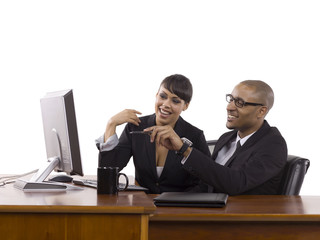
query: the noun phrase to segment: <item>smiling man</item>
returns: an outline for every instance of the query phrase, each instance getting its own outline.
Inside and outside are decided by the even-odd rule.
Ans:
[[[227,120],[226,127],[232,130],[222,135],[218,140],[211,158],[191,147],[185,148],[181,162],[186,170],[198,177],[205,183],[201,187],[201,191],[218,192],[223,192],[230,195],[247,194],[278,194],[282,171],[285,165],[287,157],[287,147],[284,139],[276,127],[271,127],[265,119],[266,115],[273,106],[274,98],[274,94],[270,86],[263,81],[255,80],[247,80],[236,85],[231,94],[226,94],[227,106]],[[155,141],[163,145],[172,150],[181,151],[184,145],[177,135],[164,133],[161,129],[154,128],[151,137],[151,141]]]

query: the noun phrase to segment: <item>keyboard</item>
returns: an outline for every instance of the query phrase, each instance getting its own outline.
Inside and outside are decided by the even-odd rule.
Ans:
[[[88,186],[88,187],[97,188],[97,180],[83,179],[73,179],[73,183],[77,185]],[[132,184],[129,184],[126,190],[129,191],[145,191],[149,190],[147,188]],[[119,183],[119,187],[122,188],[126,187],[125,186],[125,184],[123,183]]]
[[[69,184],[54,182],[34,182],[26,181],[22,179],[17,179],[14,185],[14,187],[15,187],[25,192],[56,192],[72,190],[83,190],[84,188],[76,186]]]

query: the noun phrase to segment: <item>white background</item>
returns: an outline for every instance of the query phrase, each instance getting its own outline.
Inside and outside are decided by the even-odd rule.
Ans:
[[[270,124],[278,127],[287,141],[289,153],[309,158],[312,162],[300,194],[307,195],[320,195],[319,131],[319,92],[316,85],[320,77],[320,8],[316,1],[272,1],[212,1],[163,0],[159,1],[144,0],[116,1],[33,1],[0,1],[0,69],[1,91],[0,95],[1,111],[0,123],[1,173],[23,173],[39,167],[46,159],[39,99],[47,92],[73,88],[82,156],[85,174],[96,174],[98,152],[93,141],[104,132],[106,123],[111,116],[126,108],[135,108],[145,115],[153,113],[155,96],[162,78],[175,73],[184,74],[193,82],[194,94],[190,107],[181,117],[205,131],[206,139],[216,139],[225,131],[226,113],[225,93],[230,93],[238,82],[248,79],[260,79],[270,84],[275,91],[275,105],[267,117]],[[132,164],[124,170],[131,176],[134,172]]]

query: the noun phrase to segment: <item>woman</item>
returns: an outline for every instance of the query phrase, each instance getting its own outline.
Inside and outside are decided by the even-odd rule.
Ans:
[[[98,146],[100,150],[99,159],[99,166],[117,166],[121,169],[125,168],[132,155],[135,167],[135,179],[138,184],[149,189],[149,193],[158,193],[172,191],[186,191],[197,185],[199,180],[183,169],[181,165],[182,156],[178,155],[175,151],[170,151],[158,144],[150,141],[150,136],[147,134],[136,133],[136,131],[142,131],[146,128],[153,126],[165,126],[167,130],[175,131],[180,137],[184,137],[191,141],[194,147],[208,155],[210,154],[203,132],[182,119],[181,112],[187,110],[192,97],[192,86],[188,78],[182,75],[177,74],[166,77],[161,83],[160,87],[156,95],[155,110],[154,114],[142,117],[137,116],[141,112],[134,110],[125,110],[117,114],[110,119],[107,124],[104,136],[100,138]],[[128,123],[127,124],[119,140],[116,135],[116,127],[124,123]]]

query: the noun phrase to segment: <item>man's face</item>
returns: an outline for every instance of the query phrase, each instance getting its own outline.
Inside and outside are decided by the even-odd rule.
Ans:
[[[261,111],[262,106],[243,105],[243,107],[239,107],[235,105],[236,100],[234,100],[227,104],[227,121],[226,126],[230,129],[234,129],[238,130],[241,138],[246,136],[259,129],[264,119],[261,117]],[[233,90],[231,94],[234,99],[235,99],[241,99],[246,102],[257,103],[261,102],[258,98],[254,87],[250,87],[242,84],[238,84]]]

